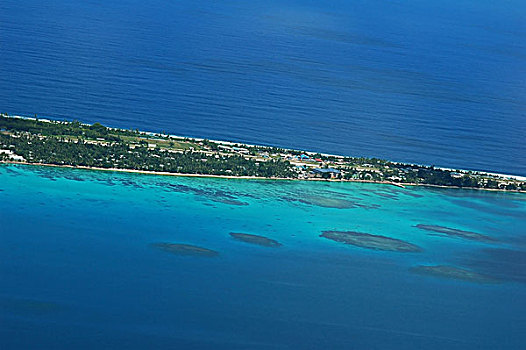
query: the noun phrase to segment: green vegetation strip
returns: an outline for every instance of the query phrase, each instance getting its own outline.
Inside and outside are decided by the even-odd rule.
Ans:
[[[66,166],[128,170],[181,174],[296,179],[322,178],[342,180],[396,183],[410,185],[425,185],[520,191],[526,191],[526,182],[516,178],[471,171],[451,170],[419,165],[399,163],[373,158],[335,156],[273,147],[248,145],[217,141],[191,139],[168,135],[105,127],[98,122],[91,125],[77,122],[42,120],[35,118],[23,118],[0,115],[0,161]]]

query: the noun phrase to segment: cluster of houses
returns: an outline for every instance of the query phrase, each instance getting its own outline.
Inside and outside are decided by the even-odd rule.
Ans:
[[[8,160],[17,161],[25,161],[25,159],[21,156],[15,154],[12,150],[8,150],[0,149],[0,158],[7,158]]]
[[[332,168],[314,168],[311,173],[314,177],[329,178],[329,179],[341,177],[342,173],[340,170]]]
[[[259,161],[267,161],[273,159],[280,159],[289,161],[294,166],[300,178],[321,178],[330,179],[341,178],[343,174],[341,170],[329,167],[325,163],[323,159],[311,156],[307,154],[277,153],[273,153],[266,149],[259,150],[255,155],[247,148],[229,144],[218,144],[217,147],[219,152],[237,154],[247,157],[254,158]],[[206,149],[206,147],[203,143],[199,143],[199,145]]]

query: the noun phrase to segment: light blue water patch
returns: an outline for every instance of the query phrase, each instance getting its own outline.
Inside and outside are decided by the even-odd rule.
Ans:
[[[0,308],[2,348],[90,348],[94,347],[228,349],[411,348],[444,349],[519,348],[525,343],[526,277],[526,200],[523,194],[416,188],[400,188],[375,184],[209,179],[115,173],[30,166],[0,166],[0,244],[1,262]],[[352,231],[402,240],[418,246],[423,251],[406,253],[368,249],[319,237],[325,230]],[[449,265],[487,276],[492,283],[413,273],[409,269],[421,265]],[[494,242],[480,242],[419,229],[418,224],[436,225],[483,234],[495,238]],[[217,250],[218,256],[182,256],[154,247],[154,243],[177,243]],[[239,232],[267,237],[283,244],[275,249],[235,240],[228,233]]]

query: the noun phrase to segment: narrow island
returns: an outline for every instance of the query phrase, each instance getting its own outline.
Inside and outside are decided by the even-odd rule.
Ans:
[[[384,183],[399,186],[416,185],[526,192],[526,178],[482,172],[450,169],[388,161],[375,158],[340,156],[273,147],[182,137],[172,135],[106,127],[98,123],[86,124],[75,121],[57,121],[0,114],[0,162],[54,166],[173,175],[214,177],[344,181]]]

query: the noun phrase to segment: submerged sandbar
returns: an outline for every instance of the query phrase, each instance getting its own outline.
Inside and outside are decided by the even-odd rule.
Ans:
[[[419,265],[421,266],[412,267],[410,271],[417,274],[450,279],[460,280],[469,282],[478,283],[497,283],[498,281],[496,278],[475,272],[474,271],[447,265],[438,265],[434,266],[426,265]]]
[[[235,239],[244,242],[257,245],[268,247],[278,247],[282,245],[282,244],[275,240],[262,236],[251,234],[241,233],[237,233],[231,232],[230,235],[231,236]]]
[[[448,236],[452,237],[456,237],[483,242],[488,242],[488,243],[497,241],[495,238],[485,235],[479,233],[452,228],[447,227],[443,226],[435,225],[417,224],[419,225],[414,226],[420,229],[434,232],[442,234]]]
[[[187,256],[200,256],[213,257],[219,255],[217,251],[197,246],[185,244],[160,242],[162,243],[153,243],[152,246],[159,249],[176,255]]]
[[[423,250],[416,245],[405,241],[389,237],[358,232],[352,231],[324,231],[320,236],[334,241],[369,249],[386,251],[403,252],[419,252]]]

